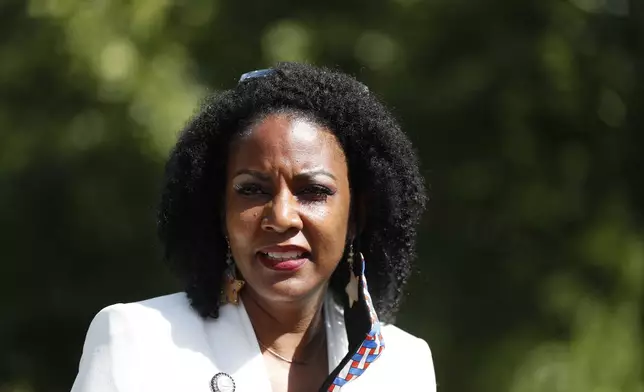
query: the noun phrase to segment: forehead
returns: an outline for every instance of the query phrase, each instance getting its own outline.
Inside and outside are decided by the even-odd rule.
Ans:
[[[231,151],[229,165],[239,169],[241,166],[264,170],[279,169],[287,169],[295,172],[303,170],[324,168],[346,174],[347,170],[345,156],[341,146],[332,132],[312,121],[294,115],[278,114],[273,114],[262,119],[256,123],[231,145]]]

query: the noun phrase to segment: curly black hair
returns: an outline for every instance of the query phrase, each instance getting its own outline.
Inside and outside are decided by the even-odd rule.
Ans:
[[[252,124],[268,114],[285,111],[300,114],[331,130],[343,148],[347,159],[352,200],[359,200],[365,208],[357,209],[361,228],[355,240],[356,247],[365,257],[367,282],[378,315],[384,321],[393,321],[403,295],[403,288],[412,270],[416,230],[426,203],[424,181],[420,173],[417,157],[411,143],[392,115],[368,88],[350,76],[334,70],[296,63],[280,63],[264,75],[244,80],[234,88],[211,96],[182,131],[166,165],[165,179],[158,216],[158,232],[164,248],[164,256],[181,280],[193,307],[202,317],[218,317],[219,301],[227,247],[222,224],[227,157],[229,144]],[[331,278],[330,287],[334,293],[343,293],[348,277],[348,263],[340,263]]]

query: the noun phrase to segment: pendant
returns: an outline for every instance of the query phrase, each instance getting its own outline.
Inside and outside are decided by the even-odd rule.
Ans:
[[[239,304],[239,298],[240,292],[244,285],[245,281],[237,279],[231,269],[228,269],[224,274],[224,286],[221,293],[221,304],[226,304],[227,303],[237,305]]]
[[[359,297],[359,283],[358,279],[352,269],[350,272],[350,278],[348,283],[345,288],[345,292],[347,293],[349,303],[349,307],[352,308],[353,304],[358,301]]]
[[[210,384],[212,392],[234,392],[236,388],[235,383],[232,377],[226,373],[220,372],[215,375],[211,380]]]

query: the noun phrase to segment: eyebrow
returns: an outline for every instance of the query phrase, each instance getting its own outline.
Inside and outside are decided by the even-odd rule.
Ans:
[[[301,178],[311,178],[320,175],[326,176],[334,180],[338,179],[331,173],[323,169],[318,169],[316,170],[306,171],[299,173],[295,176],[296,179]],[[257,178],[263,181],[269,181],[270,177],[269,175],[259,171],[250,169],[241,169],[235,173],[234,177],[244,174],[252,176]]]
[[[270,176],[264,173],[255,170],[247,169],[241,169],[235,173],[234,177],[244,174],[261,179],[261,180],[266,181],[270,180]]]

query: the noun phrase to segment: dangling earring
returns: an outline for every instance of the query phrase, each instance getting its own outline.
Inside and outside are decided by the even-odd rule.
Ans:
[[[239,294],[245,282],[236,278],[236,268],[233,260],[229,243],[228,246],[226,260],[228,267],[224,273],[224,288],[222,297],[222,302],[231,304],[238,305],[239,301]]]
[[[359,296],[359,282],[354,272],[354,261],[353,244],[350,244],[348,257],[347,258],[347,262],[349,265],[350,274],[349,277],[349,281],[345,289],[348,296],[349,307],[351,308],[356,301],[357,303]]]

